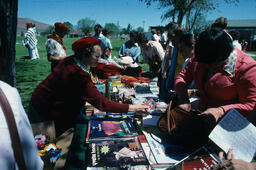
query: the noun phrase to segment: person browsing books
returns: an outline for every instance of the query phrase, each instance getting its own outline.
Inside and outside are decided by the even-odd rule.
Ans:
[[[92,37],[85,37],[75,41],[72,45],[72,49],[75,54],[71,56],[59,63],[51,74],[37,86],[32,95],[31,101],[29,118],[31,122],[40,122],[48,120],[54,120],[56,129],[57,136],[66,130],[71,128],[76,118],[86,102],[88,102],[98,109],[102,111],[119,113],[132,112],[143,112],[147,111],[148,107],[141,104],[131,105],[118,103],[107,99],[96,88],[91,79],[89,72],[89,67],[95,67],[102,53],[100,45],[102,40]]]
[[[190,110],[191,106],[188,100],[187,88],[193,80],[198,89],[200,94],[200,98],[198,106],[198,110],[202,112],[203,115],[213,115],[216,121],[217,121],[231,109],[234,108],[247,118],[253,113],[253,109],[256,103],[256,63],[253,58],[250,57],[239,49],[234,49],[231,37],[223,29],[216,27],[210,27],[201,33],[198,38],[195,45],[195,57],[191,58],[188,64],[183,71],[179,73],[175,80],[175,93],[176,91],[179,106],[188,111]]]

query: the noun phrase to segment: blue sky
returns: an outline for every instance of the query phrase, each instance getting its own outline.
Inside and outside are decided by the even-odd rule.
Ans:
[[[164,21],[162,22],[160,18],[164,11],[158,9],[156,3],[152,4],[152,6],[148,7],[143,3],[138,0],[18,0],[18,17],[26,18],[30,18],[41,22],[53,25],[56,22],[63,22],[68,21],[72,23],[73,25],[77,25],[78,20],[87,17],[96,20],[96,22],[103,26],[107,23],[118,23],[122,27],[126,27],[129,23],[135,28],[144,26],[145,30],[148,30],[148,26],[157,25],[166,25],[169,21]],[[240,0],[240,3],[236,6],[231,4],[227,4],[223,3],[223,0],[219,0],[220,4],[217,9],[206,14],[208,20],[213,20],[217,18],[217,17],[224,16],[230,19],[256,19],[256,0]]]

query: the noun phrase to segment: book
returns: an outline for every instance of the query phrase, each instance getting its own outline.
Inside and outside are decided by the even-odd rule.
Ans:
[[[175,144],[171,143],[171,139],[167,141],[164,136],[163,137],[157,129],[156,129],[152,127],[153,128],[144,128],[143,131],[149,146],[153,154],[157,164],[159,165],[163,164],[164,165],[169,165],[169,167],[175,166],[176,165],[191,154],[193,152],[192,151],[187,149],[182,146]]]
[[[149,146],[145,136],[143,135],[138,135],[138,140],[139,138],[140,143],[145,154],[150,165],[156,165],[157,163]]]
[[[183,147],[178,145],[172,144],[166,141],[164,138],[157,134],[147,133],[149,134],[145,134],[146,138],[154,156],[158,164],[173,164],[173,167],[184,159],[191,154],[191,151],[190,151]]]
[[[110,141],[101,141],[93,143],[89,143],[89,153],[91,153],[90,159],[88,163],[89,168],[90,167],[113,167],[128,168],[133,166],[144,165],[149,165],[146,157],[140,145],[139,141],[137,137],[133,137],[132,139],[125,139]]]
[[[174,168],[177,170],[209,170],[215,165],[219,162],[216,156],[216,155],[213,154],[209,152],[209,150],[203,146],[190,155],[190,156],[180,163]]]
[[[138,86],[136,87],[135,88],[136,95],[137,93],[142,94],[152,94],[152,90],[151,92],[150,87],[146,86],[147,87]]]
[[[236,159],[240,159],[249,162],[251,162],[254,156],[255,156],[256,148],[256,127],[251,123],[236,110],[235,109],[231,109],[219,122],[209,135],[209,138],[224,151],[227,153],[231,147],[233,151]]]
[[[158,120],[160,119],[161,115],[157,115],[147,114],[143,114],[142,119],[142,125],[146,127],[147,126],[157,126]]]
[[[137,131],[133,124],[131,119],[116,120],[100,119],[93,119],[89,121],[89,126],[87,134],[87,139],[86,137],[87,142],[97,141],[102,140],[114,140],[118,138],[132,137],[138,135]]]

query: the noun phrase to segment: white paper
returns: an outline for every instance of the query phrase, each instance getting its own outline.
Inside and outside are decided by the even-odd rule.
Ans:
[[[235,159],[240,159],[246,161],[251,162],[255,154],[256,150],[256,127],[252,124],[237,111],[234,108],[227,113],[213,130],[209,136],[210,139],[218,145],[221,149],[227,153],[227,152],[231,147],[234,153]]]

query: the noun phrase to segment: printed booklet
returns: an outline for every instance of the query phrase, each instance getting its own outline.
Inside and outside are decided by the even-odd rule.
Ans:
[[[133,166],[144,165],[148,166],[149,165],[146,157],[141,146],[137,137],[133,137],[132,139],[125,139],[110,141],[101,141],[93,143],[89,143],[89,153],[91,153],[91,156],[88,165],[90,167],[112,167],[129,168]]]
[[[137,131],[133,124],[131,119],[116,120],[100,119],[93,119],[89,121],[89,123],[86,141],[89,142],[97,141],[102,140],[114,140],[120,138],[124,138],[136,136],[138,135]]]

